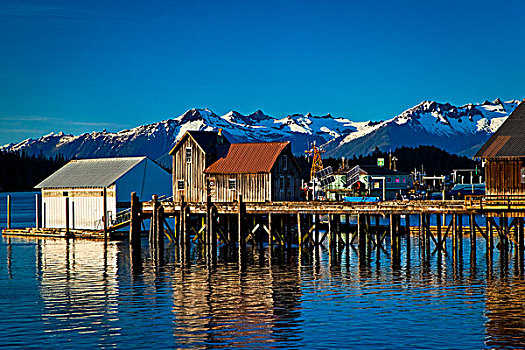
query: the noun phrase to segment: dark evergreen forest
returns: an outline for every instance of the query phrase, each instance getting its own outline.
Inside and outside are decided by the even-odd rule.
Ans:
[[[455,169],[463,169],[468,168],[473,169],[477,166],[481,171],[481,162],[467,157],[449,153],[439,148],[432,146],[419,146],[414,148],[410,147],[401,147],[396,149],[392,152],[392,156],[397,158],[396,165],[397,170],[410,173],[417,169],[418,173],[423,169],[428,176],[435,176],[448,175]],[[356,156],[344,160],[347,168],[351,168],[357,165],[377,165],[377,158],[385,158],[385,166],[388,167],[389,156],[389,152],[382,152],[377,147],[374,152],[367,155]],[[299,157],[297,159],[303,171],[303,179],[309,178],[309,172],[311,164],[311,158]],[[331,166],[334,171],[340,169],[342,164],[342,160],[334,158],[323,158],[323,163],[324,167]]]
[[[36,156],[29,156],[24,153],[7,153],[0,151],[0,191],[25,191],[34,189],[34,186],[68,162],[62,155],[55,158],[48,158],[42,155]],[[396,163],[397,170],[410,173],[416,168],[420,171],[422,166],[426,175],[449,175],[453,169],[481,167],[480,162],[463,156],[452,154],[433,146],[420,146],[415,148],[409,147],[401,147],[394,150],[391,155],[398,159]],[[377,158],[385,158],[385,166],[388,166],[389,153],[376,149],[372,154],[361,156],[355,156],[351,158],[345,159],[345,164],[349,169],[358,164],[365,165],[377,165]],[[308,179],[312,159],[302,156],[296,158],[302,170],[302,178]],[[340,169],[342,163],[341,159],[329,158],[323,158],[324,167],[330,166],[335,170]]]
[[[13,191],[22,191],[33,190],[36,185],[51,174],[64,165],[68,161],[59,155],[55,158],[47,158],[42,155],[36,156],[27,156],[24,152],[18,153],[7,153],[0,150],[0,191],[4,192]]]

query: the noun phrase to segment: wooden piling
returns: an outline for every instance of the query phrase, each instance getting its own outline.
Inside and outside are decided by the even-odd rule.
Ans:
[[[405,216],[405,233],[406,241],[407,249],[406,247],[407,253],[407,262],[410,258],[411,242],[410,217],[410,216],[411,215],[407,214]]]
[[[395,253],[394,252],[394,248],[395,242],[394,243],[395,228],[396,230],[395,223],[395,219],[393,214],[389,214],[389,231],[391,247],[391,258],[394,258]]]
[[[418,237],[420,249],[420,253],[422,251],[424,251],[424,217],[422,213],[421,214],[420,212],[419,217]]]
[[[523,275],[525,272],[524,270],[523,272],[523,268],[525,264],[524,259],[525,246],[524,242],[525,238],[523,235],[524,234],[523,223],[523,219],[524,218],[521,217],[517,218],[518,222],[518,237],[517,242],[518,242],[517,246],[518,254],[518,263],[520,267],[521,274]]]
[[[103,224],[104,236],[104,240],[107,240],[108,236],[108,227],[107,208],[107,189],[105,186],[103,189]]]
[[[424,233],[425,241],[425,252],[427,260],[430,258],[431,249],[430,248],[430,237],[432,233],[431,234],[430,227],[430,214],[424,214],[425,220],[425,230],[424,228],[425,234]]]
[[[332,247],[334,243],[334,235],[332,221],[332,214],[329,214],[328,217],[328,233],[329,247]]]
[[[210,252],[212,259],[212,264],[216,264],[217,254],[217,240],[218,224],[218,220],[217,222],[218,216],[217,209],[215,205],[210,206],[210,223],[209,238]]]
[[[239,261],[240,265],[241,264],[245,263],[246,251],[246,246],[245,225],[245,220],[246,210],[245,205],[243,202],[243,198],[242,194],[239,194],[238,197],[238,239]]]
[[[379,215],[375,215],[375,225],[376,245],[376,260],[379,261],[382,244],[382,233],[380,229],[380,217]]]
[[[268,215],[268,239],[270,252],[273,246],[273,242],[272,225],[272,213],[269,212]]]
[[[345,245],[348,247],[350,243],[350,215],[346,214],[345,217]],[[348,253],[348,250],[347,251]]]
[[[476,239],[475,224],[476,226],[475,219],[475,215],[470,213],[469,218],[469,232],[470,246],[471,256],[473,251],[474,257],[476,253]]]
[[[441,251],[442,247],[442,228],[441,215],[437,214],[436,215],[436,221],[437,235],[436,240],[438,244],[437,249],[437,251]]]
[[[510,243],[508,238],[510,235],[510,231],[509,226],[508,217],[505,216],[500,218],[500,224],[502,235],[500,235],[500,242],[503,242],[503,247],[501,247],[502,251],[508,251],[509,246],[510,248]]]
[[[298,212],[296,216],[297,218],[297,224],[298,242],[299,246],[302,246],[303,240],[303,238],[301,226],[301,214],[299,213]]]
[[[164,208],[160,202],[157,202],[158,207],[156,220],[157,224],[156,223],[157,229],[157,238],[156,236],[157,247],[159,251],[160,256],[160,260],[162,260],[163,253],[164,249],[164,219],[163,221],[164,213]]]
[[[186,223],[185,225],[186,218],[185,211],[186,205],[184,195],[181,195],[180,206],[179,219],[178,221],[179,227],[178,229],[180,238],[181,246],[184,247],[190,244],[186,234]]]
[[[7,195],[7,229],[11,229],[11,195]]]
[[[141,216],[140,201],[136,193],[137,192],[132,192],[131,197],[131,211],[129,240],[131,244],[133,250],[141,250]]]
[[[40,229],[41,227],[41,207],[40,196],[37,192],[37,194],[35,194],[35,209],[36,207],[35,214],[35,227],[36,229]]]
[[[141,227],[142,223],[141,204],[139,199],[135,192],[132,192],[131,196],[130,221],[130,225],[129,240],[130,244],[131,256],[132,270],[136,273],[140,273],[142,268],[141,240]]]
[[[491,254],[489,255],[492,256],[493,246],[494,248],[493,241],[493,229],[491,221],[488,217],[486,220],[486,233],[487,237],[486,240],[487,254]]]
[[[69,197],[65,197],[65,225],[66,237],[70,236],[69,235]]]
[[[232,230],[231,225],[231,215],[228,215],[227,213],[226,217],[227,233],[227,239],[230,245],[232,243],[232,239],[231,230]]]
[[[371,254],[372,247],[371,228],[371,215],[367,215],[369,214],[365,215],[365,221],[366,241],[366,248],[367,254],[370,258]]]
[[[357,229],[358,239],[358,248],[359,254],[365,255],[364,254],[366,249],[366,247],[365,224],[364,215],[358,213],[357,217],[358,225]]]
[[[462,255],[463,247],[463,216],[462,214],[458,214],[457,217],[457,221],[458,227],[457,225],[458,247],[459,254],[460,256]]]
[[[314,243],[316,246],[320,244],[321,243],[320,240],[319,232],[320,222],[320,218],[318,214],[316,214],[314,215],[315,219],[315,232]]]
[[[156,246],[158,225],[158,208],[159,210],[158,203],[158,195],[153,195],[152,198],[152,216],[150,220],[149,240],[150,244],[150,248],[152,248]]]
[[[399,269],[401,260],[401,241],[400,237],[401,233],[401,218],[399,214],[395,214],[391,216],[392,223],[391,221],[392,228],[391,231],[391,244],[392,262],[392,266]]]
[[[206,227],[205,231],[204,240],[207,247],[211,247],[212,235],[213,235],[212,230],[213,223],[212,222],[212,212],[211,191],[209,185],[208,185],[207,189],[206,206],[205,223]]]

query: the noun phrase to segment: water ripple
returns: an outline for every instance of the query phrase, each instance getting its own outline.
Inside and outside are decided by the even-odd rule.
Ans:
[[[466,254],[461,265],[447,257],[433,256],[427,263],[420,260],[416,251],[411,253],[409,263],[403,250],[403,263],[396,269],[385,255],[373,256],[363,264],[355,252],[342,251],[335,264],[332,255],[324,249],[317,255],[295,249],[287,252],[275,251],[271,261],[267,250],[261,259],[256,252],[250,255],[246,269],[240,269],[237,263],[221,255],[216,266],[210,266],[194,251],[189,266],[179,263],[176,247],[167,246],[162,264],[150,258],[147,241],[143,241],[145,259],[139,272],[133,269],[127,243],[77,241],[4,239],[0,243],[0,345],[4,348],[55,348],[68,349],[115,348],[138,349],[147,347],[166,348],[307,348],[314,349],[337,348],[371,349],[412,348],[418,349],[441,348],[469,349],[478,348],[524,348],[525,330],[525,282],[497,264],[488,267],[482,255],[475,262],[475,269]]]

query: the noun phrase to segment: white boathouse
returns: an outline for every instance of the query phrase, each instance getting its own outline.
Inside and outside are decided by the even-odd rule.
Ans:
[[[111,158],[72,160],[40,183],[34,188],[41,189],[42,203],[41,208],[42,228],[66,228],[66,211],[69,218],[67,224],[70,229],[101,230],[104,226],[104,207],[106,208],[108,226],[110,226],[116,218],[117,213],[130,207],[131,192],[135,192],[143,200],[149,200],[154,193],[160,196],[172,196],[171,174],[147,157],[119,157]],[[104,198],[106,198],[106,202],[104,206]]]

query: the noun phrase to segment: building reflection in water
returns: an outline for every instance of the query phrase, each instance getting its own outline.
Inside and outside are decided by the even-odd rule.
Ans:
[[[78,240],[51,240],[40,240],[37,256],[37,265],[40,282],[40,294],[43,305],[41,317],[45,333],[52,333],[52,337],[57,343],[73,341],[81,347],[90,344],[106,347],[114,345],[112,337],[119,334],[119,328],[113,326],[118,317],[118,313],[117,254],[117,247],[114,243],[105,246],[103,242],[98,242]],[[93,344],[94,334],[97,343]]]
[[[258,344],[269,346],[273,343],[293,345],[297,334],[300,312],[300,277],[297,266],[261,266],[257,264],[249,264],[245,270],[240,270],[236,264],[227,264],[213,269],[208,269],[204,266],[194,266],[188,269],[177,269],[173,281],[173,312],[177,326],[174,330],[176,342],[185,346],[198,346],[236,348],[254,347]]]
[[[486,258],[480,254],[477,258],[477,266],[469,266],[469,260],[435,255],[422,263],[416,249],[408,261],[405,254],[400,266],[393,266],[382,252],[379,260],[373,255],[365,262],[360,261],[356,251],[340,252],[335,257],[328,251],[299,252],[295,249],[267,254],[261,258],[255,253],[244,270],[239,268],[234,258],[232,262],[220,256],[217,266],[209,266],[193,255],[190,266],[180,266],[176,247],[167,245],[163,263],[154,262],[145,244],[142,253],[143,265],[138,273],[134,269],[127,242],[110,243],[75,240],[39,240],[35,252],[37,278],[42,305],[41,318],[44,331],[58,344],[64,342],[76,344],[79,348],[100,347],[108,348],[119,347],[137,348],[146,347],[235,348],[255,347],[259,345],[295,348],[303,346],[313,335],[303,333],[310,325],[312,315],[324,317],[323,310],[305,313],[305,302],[310,306],[320,297],[331,298],[340,294],[347,304],[364,295],[374,305],[390,298],[389,293],[397,297],[408,296],[407,300],[399,299],[407,315],[422,315],[421,311],[412,311],[408,301],[416,301],[433,309],[434,305],[424,301],[451,297],[450,290],[458,290],[462,294],[451,304],[475,303],[485,297],[485,345],[490,348],[521,348],[525,337],[525,283],[522,278],[502,273],[493,278],[492,267],[482,266]],[[12,247],[6,247],[7,265],[10,274]]]
[[[496,349],[512,349],[525,348],[525,281],[522,279],[499,279],[495,280],[489,280],[486,287],[485,316],[487,320],[485,324],[486,332],[486,342],[487,348]]]

